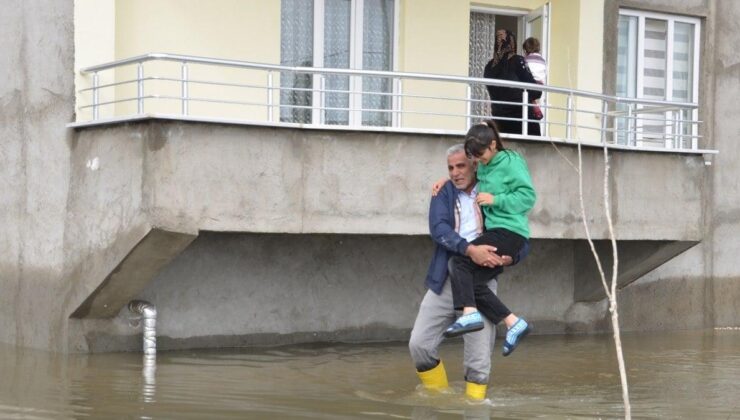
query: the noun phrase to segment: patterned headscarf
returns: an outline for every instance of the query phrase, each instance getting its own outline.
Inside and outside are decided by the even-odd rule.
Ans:
[[[505,57],[508,61],[508,57],[509,58],[517,53],[516,36],[510,31],[506,29],[506,36],[504,40],[500,41],[498,39],[498,35],[496,38],[496,42],[494,54],[493,59],[493,68]]]

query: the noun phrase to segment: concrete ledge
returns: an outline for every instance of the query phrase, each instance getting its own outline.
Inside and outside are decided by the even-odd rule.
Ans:
[[[85,128],[85,136],[100,142],[123,137],[141,139],[142,205],[151,224],[177,231],[209,231],[234,232],[428,235],[429,185],[446,173],[445,152],[452,144],[462,141],[462,137],[435,134],[322,130],[304,130],[288,127],[269,127],[146,119],[138,122]],[[702,155],[652,153],[612,150],[610,161],[611,169],[612,215],[620,240],[652,240],[701,241],[701,187],[707,171]],[[506,145],[526,157],[539,198],[530,216],[532,238],[561,239],[584,239],[578,200],[578,175],[566,161],[577,162],[578,154],[576,144],[561,144],[557,152],[550,143],[511,139]],[[603,206],[603,151],[599,148],[583,149],[584,194],[593,238],[608,238]],[[116,153],[107,154],[101,151],[99,157],[102,162],[117,159]]]
[[[619,264],[617,282],[617,288],[621,289],[678,255],[697,244],[695,241],[617,241],[617,247]],[[606,297],[594,258],[587,241],[575,241],[575,266],[580,268],[575,271],[574,286],[574,302],[581,302],[598,301]],[[611,282],[613,258],[610,240],[599,240],[594,243],[607,279],[607,285]]]
[[[131,300],[144,289],[149,282],[168,264],[188,246],[198,235],[167,231],[155,228],[149,231],[95,290],[72,314],[72,318],[112,318]]]

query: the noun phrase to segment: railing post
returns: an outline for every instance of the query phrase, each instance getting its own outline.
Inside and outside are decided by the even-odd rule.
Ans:
[[[320,117],[319,122],[321,125],[325,124],[326,102],[325,89],[326,91],[326,79],[324,74],[319,75],[319,82],[320,80],[319,87],[320,91],[319,93]]]
[[[98,72],[93,73],[93,120],[98,120],[99,116],[99,88],[98,90],[99,83],[99,79]]]
[[[681,148],[681,140],[680,133],[678,127],[680,116],[677,118],[678,110],[671,111],[672,121],[671,123],[672,139],[671,143],[673,148],[677,149]]]
[[[601,140],[602,144],[606,143],[607,136],[606,135],[607,123],[608,103],[606,99],[602,99],[601,123]]]
[[[188,85],[188,70],[187,63],[183,62],[181,66],[181,85],[182,105],[182,115],[187,116],[189,112],[189,104],[188,100],[189,96]]]
[[[472,127],[472,89],[470,84],[467,84],[466,89],[466,125],[466,129]]]
[[[393,105],[395,121],[392,123],[396,127],[402,127],[402,81],[400,78],[393,78],[395,86],[393,97],[394,102]]]
[[[573,96],[570,92],[567,97],[566,110],[566,140],[570,140],[572,137],[572,125],[573,103]]]
[[[699,128],[698,123],[698,109],[689,109],[687,113],[687,118],[690,118],[689,126],[689,130],[688,130],[691,134],[691,149],[695,150],[698,149],[698,132]]]
[[[627,145],[632,146],[636,145],[636,126],[634,116],[634,109],[635,103],[629,103],[627,113],[627,130],[626,137]]]
[[[523,91],[522,98],[523,102],[522,109],[522,135],[528,135],[528,113],[529,107],[528,92],[525,88]]]
[[[143,100],[144,93],[143,76],[144,78],[143,63],[139,63],[137,67],[137,114],[143,114],[144,108],[144,98]]]
[[[267,100],[268,122],[274,122],[273,97],[273,72],[268,70],[267,77],[267,92],[268,96]]]

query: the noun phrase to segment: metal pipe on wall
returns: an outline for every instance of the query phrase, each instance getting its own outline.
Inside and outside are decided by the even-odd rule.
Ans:
[[[143,320],[143,351],[145,355],[156,355],[156,322],[157,312],[155,306],[148,302],[135,300],[129,303],[128,307],[131,312],[142,316]]]

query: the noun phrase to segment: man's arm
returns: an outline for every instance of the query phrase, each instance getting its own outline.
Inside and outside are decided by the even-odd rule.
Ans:
[[[429,227],[432,238],[436,243],[444,247],[449,251],[464,255],[469,245],[470,244],[455,231],[455,225],[454,214],[451,214],[448,204],[449,198],[449,190],[446,183],[436,196],[432,197],[430,204],[429,217]]]
[[[489,245],[473,245],[459,235],[455,230],[455,225],[454,214],[450,214],[448,203],[450,190],[445,185],[436,196],[433,197],[430,204],[429,219],[430,233],[434,241],[448,250],[455,253],[468,256],[478,265],[490,267],[511,264],[511,257],[502,257],[495,254],[496,248]]]

